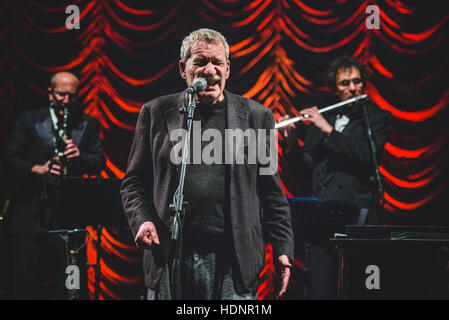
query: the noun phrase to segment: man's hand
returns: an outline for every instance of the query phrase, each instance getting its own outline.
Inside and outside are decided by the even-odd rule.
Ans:
[[[277,299],[281,298],[286,292],[290,276],[290,267],[292,266],[289,261],[288,257],[286,255],[282,255],[278,257],[278,260],[276,265],[277,275],[279,277],[280,281],[280,290],[278,294],[277,295]]]
[[[35,165],[31,168],[31,172],[36,174],[39,175],[44,175],[48,173],[49,172],[52,174],[56,175],[60,175],[61,174],[62,166],[60,161],[58,157],[54,157],[56,158],[53,158],[53,165],[51,160],[48,160],[45,164],[41,165]]]
[[[160,245],[160,244],[157,232],[155,226],[152,222],[148,221],[143,223],[140,227],[135,239],[136,246],[140,248],[141,247],[145,248],[143,249],[148,249],[156,245]]]
[[[66,141],[66,147],[64,153],[64,154],[68,160],[69,159],[76,158],[80,156],[80,152],[78,147],[75,144],[73,140],[74,139],[70,139]]]
[[[56,175],[61,175],[62,169],[62,164],[58,156],[56,156],[53,158],[53,162],[50,166],[50,173]]]
[[[296,130],[296,126],[294,122],[284,127],[278,129],[280,133],[283,137],[287,146],[287,147],[292,148],[297,142]],[[282,122],[290,119],[290,115],[285,115],[281,117],[279,122]]]
[[[44,175],[50,171],[50,160],[48,160],[45,164],[41,165],[35,165],[31,168],[31,172],[36,174],[39,175]]]
[[[300,111],[300,115],[303,116],[308,115],[308,117],[303,121],[306,122],[310,122],[328,136],[330,135],[334,128],[330,125],[324,117],[318,112],[318,108],[317,107],[313,107],[311,108],[307,108]]]

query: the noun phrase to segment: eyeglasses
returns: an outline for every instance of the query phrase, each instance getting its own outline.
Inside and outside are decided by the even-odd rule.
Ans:
[[[350,86],[348,85],[352,82],[355,85],[357,85],[361,83],[362,83],[363,80],[360,78],[355,78],[351,80],[344,80],[338,83],[338,85],[343,86]]]
[[[77,93],[63,92],[53,91],[53,93],[57,96],[59,97],[57,98],[64,98],[68,95],[70,100],[73,100],[78,98],[78,94]]]

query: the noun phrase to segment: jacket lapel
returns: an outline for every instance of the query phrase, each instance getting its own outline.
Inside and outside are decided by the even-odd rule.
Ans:
[[[235,95],[229,92],[225,91],[226,105],[226,129],[231,130],[242,130],[244,133],[249,127],[249,112],[243,103],[242,99]],[[232,143],[226,143],[226,139],[228,135],[225,131],[225,137],[223,137],[223,142],[225,145],[225,157],[228,158],[232,155],[233,163],[229,163],[231,171],[231,177],[233,177],[233,172],[235,167],[235,163],[236,158],[235,149],[241,147],[236,145],[236,140]],[[242,141],[245,145],[246,140]],[[231,183],[232,186],[232,180]]]
[[[181,128],[186,129],[184,123],[184,115],[180,113],[180,108],[184,107],[184,91],[178,95],[174,97],[173,103],[168,106],[167,109],[161,110],[165,118],[167,127],[169,134],[170,138],[172,131]],[[175,144],[175,141],[173,141],[169,138],[172,148]]]
[[[249,128],[249,114],[248,110],[245,106],[242,99],[235,95],[225,91],[226,103],[226,128],[231,130],[240,129],[244,131]],[[239,180],[241,179],[245,180],[247,166],[235,165],[236,155],[232,147],[233,143],[226,143],[226,133],[223,142],[225,145],[225,155],[232,155],[233,161],[227,164],[229,174],[228,177],[228,185],[230,197],[231,198],[238,194],[239,186]],[[230,199],[227,200],[231,201],[228,205],[231,207],[231,212],[239,212],[232,208],[233,204]],[[239,222],[232,220],[233,226]],[[231,219],[236,218],[231,215]]]
[[[238,99],[236,95],[235,95],[226,91],[224,93],[227,101],[226,104],[226,129],[242,129],[244,132],[248,127],[248,119],[249,113],[247,107],[245,109],[241,99]]]
[[[35,128],[38,135],[44,146],[52,146],[54,145],[53,138],[53,129],[52,122],[49,110],[48,109],[47,116],[42,120],[44,121],[35,123]]]
[[[35,127],[36,131],[40,138],[44,146],[54,146],[53,138],[55,134],[51,117],[49,110],[47,115],[42,122],[36,122]],[[80,121],[77,126],[73,127],[70,133],[70,137],[73,139],[75,144],[79,147],[82,138],[87,127],[87,120],[85,119]]]
[[[74,140],[75,145],[79,146],[79,145],[87,127],[87,120],[85,119],[78,124],[78,126],[72,128],[70,137]]]

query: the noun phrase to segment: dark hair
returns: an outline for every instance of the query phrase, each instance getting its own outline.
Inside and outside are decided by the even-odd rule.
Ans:
[[[353,66],[357,68],[360,72],[361,77],[364,85],[366,80],[369,76],[368,71],[364,64],[363,64],[355,58],[351,56],[345,55],[332,61],[329,66],[327,70],[325,75],[325,79],[332,92],[335,92],[336,88],[336,75],[340,69],[349,69],[353,67]]]

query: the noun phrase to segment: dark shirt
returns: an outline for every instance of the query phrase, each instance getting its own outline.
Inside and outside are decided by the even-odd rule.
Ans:
[[[220,163],[205,164],[202,157],[199,156],[197,151],[196,159],[193,159],[193,144],[195,143],[199,146],[198,140],[199,136],[193,136],[191,139],[191,151],[190,163],[187,167],[184,189],[184,198],[189,204],[190,212],[187,213],[185,220],[186,229],[189,233],[212,236],[224,235],[226,227],[225,208],[225,201],[226,171],[224,161],[224,136],[226,124],[226,103],[225,100],[213,105],[197,105],[194,116],[194,121],[199,121],[201,122],[201,137],[206,129],[214,129],[219,130],[222,139]],[[214,142],[213,138],[209,141],[201,141],[201,154],[206,146]],[[206,152],[211,155],[213,159],[218,159],[213,157],[218,149],[206,149]],[[198,128],[198,122],[195,124]]]

